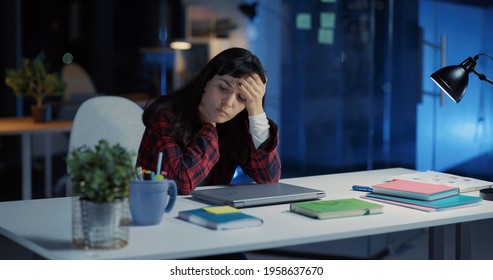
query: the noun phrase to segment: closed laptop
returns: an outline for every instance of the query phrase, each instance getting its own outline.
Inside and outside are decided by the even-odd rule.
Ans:
[[[272,183],[270,184],[257,184],[235,185],[217,188],[197,189],[193,190],[190,194],[194,198],[201,201],[216,205],[229,205],[238,208],[257,206],[285,203],[287,203],[298,201],[313,200],[325,197],[325,191],[309,188],[283,183]]]

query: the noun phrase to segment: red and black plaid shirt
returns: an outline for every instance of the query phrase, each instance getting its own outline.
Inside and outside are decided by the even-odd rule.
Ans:
[[[180,146],[172,135],[174,124],[170,122],[168,117],[162,117],[145,130],[138,153],[137,165],[147,170],[155,170],[157,165],[157,158],[159,151],[163,152],[162,168],[167,174],[167,178],[174,180],[177,184],[180,194],[187,194],[197,186],[206,185],[229,184],[238,164],[227,159],[220,158],[218,136],[216,129],[212,124],[204,123],[193,143],[184,150]],[[251,140],[250,154],[248,162],[242,166],[243,171],[258,183],[270,183],[279,181],[281,170],[280,158],[277,151],[278,141],[278,129],[275,123],[269,120],[270,128],[270,137],[256,150]]]

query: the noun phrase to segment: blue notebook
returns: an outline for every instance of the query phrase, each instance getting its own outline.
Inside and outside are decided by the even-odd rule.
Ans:
[[[363,196],[370,199],[374,199],[379,201],[392,203],[393,202],[398,202],[396,204],[403,206],[407,205],[412,208],[411,205],[414,205],[428,208],[436,210],[442,210],[446,209],[450,207],[457,207],[479,202],[482,200],[480,197],[469,196],[465,195],[457,195],[449,197],[431,201],[426,201],[413,199],[394,196],[378,194],[374,193],[369,193]],[[425,208],[420,210],[426,210]]]
[[[208,228],[218,230],[224,230],[246,228],[259,226],[263,224],[263,220],[259,218],[240,212],[228,213],[216,214],[205,211],[203,208],[184,211],[180,211],[177,218]]]

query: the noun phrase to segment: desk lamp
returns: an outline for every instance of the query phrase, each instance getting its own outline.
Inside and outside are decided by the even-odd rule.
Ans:
[[[442,68],[433,73],[430,77],[455,103],[459,103],[465,93],[468,83],[468,77],[469,73],[473,72],[478,76],[480,80],[483,80],[493,84],[493,81],[489,79],[483,74],[481,74],[475,70],[476,62],[480,56],[485,55],[493,59],[491,56],[484,54],[478,54],[473,58],[469,57],[465,60],[459,65],[449,66]]]
[[[488,79],[485,75],[478,72],[474,68],[477,64],[478,58],[483,55],[487,56],[493,59],[491,56],[484,54],[479,54],[474,56],[474,58],[469,57],[459,65],[449,66],[440,69],[433,73],[430,77],[455,103],[459,103],[465,93],[468,83],[468,75],[472,72],[478,76],[480,80],[486,81],[493,84],[492,80]],[[489,200],[493,200],[493,188],[488,188],[480,189],[480,195],[482,199]]]

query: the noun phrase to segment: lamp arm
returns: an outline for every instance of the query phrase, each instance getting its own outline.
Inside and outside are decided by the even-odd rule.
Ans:
[[[493,81],[486,77],[485,75],[478,72],[477,72],[473,67],[472,72],[476,74],[480,80],[489,82],[489,83],[493,84]]]

